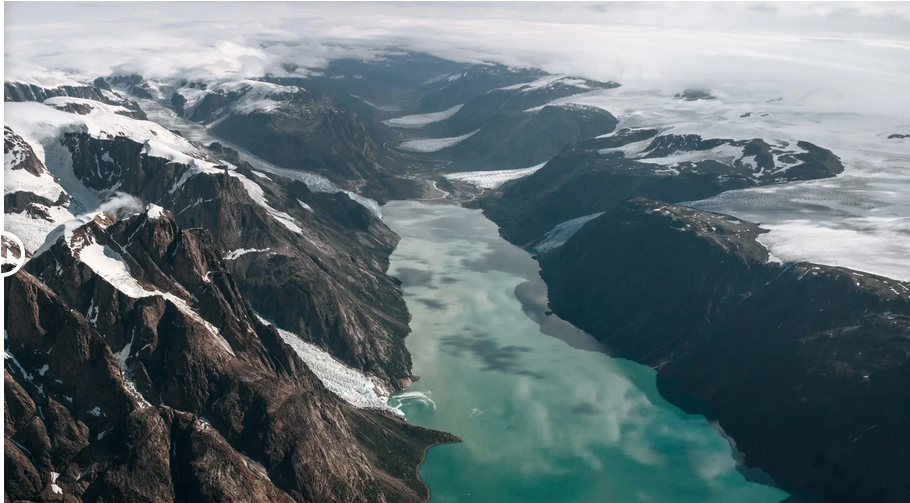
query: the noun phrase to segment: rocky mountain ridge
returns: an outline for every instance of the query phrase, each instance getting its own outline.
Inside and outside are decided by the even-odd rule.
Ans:
[[[750,140],[704,139],[697,135],[660,134],[655,128],[621,129],[612,135],[578,142],[566,148],[533,174],[507,183],[494,193],[472,204],[483,209],[486,215],[500,226],[502,236],[514,244],[526,245],[562,222],[594,213],[612,210],[631,198],[644,197],[674,203],[704,199],[725,191],[770,184],[832,177],[842,172],[845,167],[831,151],[807,142],[798,142],[794,145],[776,146],[758,138]]]
[[[428,495],[415,472],[427,446],[453,437],[412,427],[389,414],[356,409],[329,392],[273,328],[260,322],[242,296],[207,230],[181,230],[167,211],[151,205],[143,214],[121,220],[103,213],[68,226],[18,274],[7,279],[6,438],[6,499],[44,501],[185,501],[199,499],[226,501],[424,501]]]
[[[23,203],[7,207],[7,222],[17,234],[35,231],[29,250],[35,252],[26,269],[7,281],[7,333],[12,337],[7,362],[8,410],[20,410],[7,421],[7,499],[45,501],[72,500],[187,501],[201,498],[222,501],[424,501],[428,495],[416,472],[427,446],[458,439],[405,424],[382,397],[411,383],[410,358],[404,346],[409,316],[397,282],[384,273],[397,238],[372,211],[342,192],[314,192],[306,184],[253,170],[235,151],[217,144],[201,145],[99,100],[57,95],[40,103],[10,103],[6,141],[7,200]],[[83,366],[97,367],[100,381],[75,377]],[[56,352],[45,334],[62,334]],[[135,199],[154,203],[137,215]],[[74,350],[85,357],[66,363],[61,360]],[[64,455],[51,452],[59,445],[71,446]],[[60,415],[44,422],[49,406]],[[366,392],[367,400],[350,400]]]

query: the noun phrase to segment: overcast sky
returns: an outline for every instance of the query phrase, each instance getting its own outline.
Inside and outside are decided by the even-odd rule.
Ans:
[[[84,78],[116,72],[136,72],[148,77],[253,77],[282,72],[282,63],[293,62],[305,68],[320,68],[332,57],[373,57],[392,46],[465,61],[490,61],[619,82],[625,85],[673,91],[688,87],[703,88],[733,97],[767,99],[779,95],[813,104],[910,111],[910,4],[735,3],[457,4],[171,3],[5,3],[6,79],[32,75],[34,67],[59,69]]]

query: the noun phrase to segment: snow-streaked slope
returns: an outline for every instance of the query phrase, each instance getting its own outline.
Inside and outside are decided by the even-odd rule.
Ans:
[[[258,249],[251,248],[247,249],[241,248],[229,252],[224,255],[224,260],[235,260],[241,256],[245,255],[249,253],[257,253],[266,252],[270,250],[270,248]]]
[[[437,152],[456,145],[477,133],[479,129],[475,131],[456,137],[429,139],[410,140],[400,143],[397,148],[407,151],[421,153],[428,153]]]
[[[298,355],[328,389],[347,402],[359,408],[378,409],[404,417],[402,412],[388,405],[388,393],[376,382],[367,375],[344,364],[334,358],[328,353],[317,346],[304,341],[294,333],[275,327],[283,339]],[[272,325],[268,321],[260,317],[263,322]]]
[[[830,150],[845,164],[845,172],[831,179],[781,184],[724,193],[708,200],[689,203],[698,208],[725,213],[759,223],[770,231],[759,239],[777,257],[785,261],[805,260],[828,265],[837,265],[905,280],[910,279],[907,259],[910,255],[910,140],[887,136],[910,131],[910,117],[897,110],[889,115],[845,113],[836,111],[820,112],[808,105],[780,100],[757,102],[737,101],[720,96],[713,100],[684,101],[655,91],[619,88],[595,91],[558,100],[555,104],[574,103],[604,108],[620,119],[617,129],[636,127],[658,128],[662,134],[697,134],[704,138],[726,138],[736,140],[763,139],[770,144],[796,148],[796,141],[804,140]],[[672,164],[680,159],[663,159],[658,162]]]
[[[82,185],[72,172],[72,161],[68,150],[59,143],[65,132],[86,133],[97,138],[124,136],[144,145],[143,152],[147,155],[185,164],[192,167],[172,184],[169,190],[173,194],[189,179],[199,174],[217,174],[225,172],[212,162],[202,159],[204,153],[186,139],[153,122],[136,120],[116,113],[122,108],[92,101],[72,98],[51,98],[49,104],[72,102],[91,107],[91,112],[87,115],[69,113],[41,103],[7,103],[7,123],[27,141],[52,173],[60,179],[67,193],[73,196],[78,210],[90,212],[97,208],[106,194],[98,194]],[[44,242],[43,236],[73,215],[59,209],[49,214],[55,219],[47,223],[34,221],[25,214],[18,214],[11,219],[10,231],[19,234],[31,251]],[[293,232],[303,233],[290,215],[276,210],[269,205],[262,189],[257,183],[233,171],[228,171],[230,175],[240,180],[250,197],[273,218]],[[50,193],[53,187],[48,182],[39,188],[41,193]],[[13,174],[12,181],[18,181],[26,177],[18,172]],[[5,190],[11,190],[8,184]]]
[[[452,107],[446,110],[431,113],[410,115],[391,119],[384,121],[387,125],[395,127],[412,128],[419,128],[429,124],[439,122],[449,118],[456,114],[463,106],[463,103]]]
[[[158,290],[151,285],[143,285],[133,276],[130,267],[119,252],[106,245],[99,243],[92,230],[84,225],[100,215],[96,213],[84,215],[65,224],[48,237],[46,244],[35,255],[43,253],[56,242],[61,241],[70,249],[70,253],[116,289],[128,297],[137,298],[160,296],[171,302],[186,316],[206,327],[216,345],[234,357],[234,353],[230,345],[223,337],[217,327],[203,318],[181,298],[171,293]],[[157,214],[153,207],[149,209]]]
[[[479,188],[486,189],[493,189],[498,187],[511,180],[522,178],[530,175],[542,168],[547,163],[545,162],[531,167],[508,170],[485,171],[463,172],[445,174],[444,177],[450,180],[455,180],[471,184]]]
[[[191,167],[172,183],[169,192],[173,194],[192,177],[202,174],[222,174],[226,170],[203,158],[206,154],[200,147],[154,122],[138,120],[118,114],[122,107],[71,98],[52,98],[53,104],[71,102],[90,107],[92,111],[87,115],[69,113],[41,103],[7,103],[7,120],[33,148],[38,156],[61,182],[63,188],[75,201],[69,211],[47,211],[53,217],[52,221],[35,222],[24,212],[13,216],[9,230],[22,237],[28,249],[34,250],[43,243],[48,232],[61,223],[72,218],[73,214],[95,211],[109,194],[95,192],[85,187],[73,174],[71,154],[59,142],[66,132],[82,132],[98,138],[124,136],[144,145],[143,154],[185,164]],[[261,186],[255,181],[232,170],[227,170],[227,174],[239,179],[252,200],[265,210],[267,214],[293,233],[304,234],[303,230],[291,215],[276,209],[270,205]],[[11,179],[37,177],[18,169]],[[45,184],[40,192],[52,193],[50,184]],[[375,205],[374,201],[361,199],[362,204]],[[12,151],[9,156],[12,161],[19,154]],[[326,191],[339,190],[333,185],[329,185]],[[321,186],[320,176],[314,185]]]
[[[571,237],[587,223],[603,214],[602,212],[576,218],[559,224],[549,231],[532,246],[532,249],[538,253],[546,253],[565,244]]]
[[[170,103],[176,93],[184,98],[183,108],[188,118],[208,94],[219,94],[232,97],[230,101],[217,115],[222,116],[236,113],[245,114],[256,112],[270,112],[275,110],[293,94],[303,89],[295,86],[286,86],[257,80],[227,77],[200,82],[188,82],[184,79],[153,79],[145,81],[150,94],[158,101]]]
[[[251,180],[245,176],[234,172],[229,172],[230,175],[240,180],[250,197],[260,206],[265,209],[268,214],[289,230],[298,234],[302,234],[303,230],[289,214],[275,209],[268,204],[263,190],[255,181]]]
[[[14,140],[10,137],[5,139],[9,149],[5,149],[4,158],[4,194],[10,194],[18,191],[31,193],[54,202],[65,192],[58,181],[44,168],[36,175],[20,167],[27,157],[29,148],[44,164],[35,148],[23,136],[22,141]],[[43,149],[40,145],[37,145],[43,157]]]
[[[8,194],[19,191],[28,192],[55,202],[65,192],[56,179],[48,171],[44,170],[37,176],[23,169],[10,169],[15,165],[15,161],[9,159],[8,153],[5,160],[4,183],[4,193]]]
[[[50,172],[65,182],[72,177],[71,167],[67,166],[64,159],[52,158],[49,149],[61,149],[59,139],[66,133],[85,133],[97,138],[112,138],[116,136],[124,136],[137,142],[146,144],[145,153],[177,162],[197,165],[201,168],[214,168],[213,163],[202,160],[203,153],[188,140],[153,122],[134,119],[117,113],[126,110],[119,106],[75,98],[50,98],[48,104],[77,103],[91,108],[91,112],[85,116],[59,110],[51,106],[36,102],[14,103],[5,103],[5,123],[24,138],[33,148],[36,154]],[[64,187],[72,196],[74,191],[64,183]]]
[[[49,218],[32,218],[27,211],[16,213],[7,213],[3,215],[5,230],[14,234],[20,238],[28,251],[33,253],[41,247],[47,237],[52,231],[63,223],[72,219],[74,215],[65,208],[58,206],[45,206],[44,210]]]
[[[285,169],[274,165],[258,157],[239,146],[216,136],[205,127],[199,124],[177,116],[173,111],[152,100],[136,99],[150,120],[169,128],[179,130],[184,137],[196,142],[208,145],[216,141],[239,152],[243,160],[249,163],[257,170],[268,173],[303,182],[312,192],[335,193],[342,192],[377,215],[381,216],[380,206],[376,201],[339,187],[324,177],[315,173]]]

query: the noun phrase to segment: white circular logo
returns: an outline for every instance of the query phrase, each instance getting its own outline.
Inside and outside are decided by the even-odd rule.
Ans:
[[[13,275],[21,269],[25,262],[25,248],[20,238],[13,234],[5,231],[1,231],[0,235],[2,235],[2,244],[0,244],[0,273],[0,277],[5,277]],[[12,269],[6,270],[6,266],[10,264],[16,264]]]

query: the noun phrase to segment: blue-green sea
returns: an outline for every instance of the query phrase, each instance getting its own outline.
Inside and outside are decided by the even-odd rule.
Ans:
[[[702,416],[686,414],[658,395],[653,370],[627,360],[610,358],[591,337],[546,312],[546,291],[531,255],[499,238],[496,226],[475,209],[396,201],[383,207],[384,220],[402,239],[391,260],[391,274],[402,280],[413,332],[407,342],[419,380],[389,401],[401,407],[410,423],[458,434],[464,442],[431,448],[419,473],[432,492],[431,502],[663,503],[778,503],[788,494],[771,486],[749,482],[737,468],[730,442]]]

